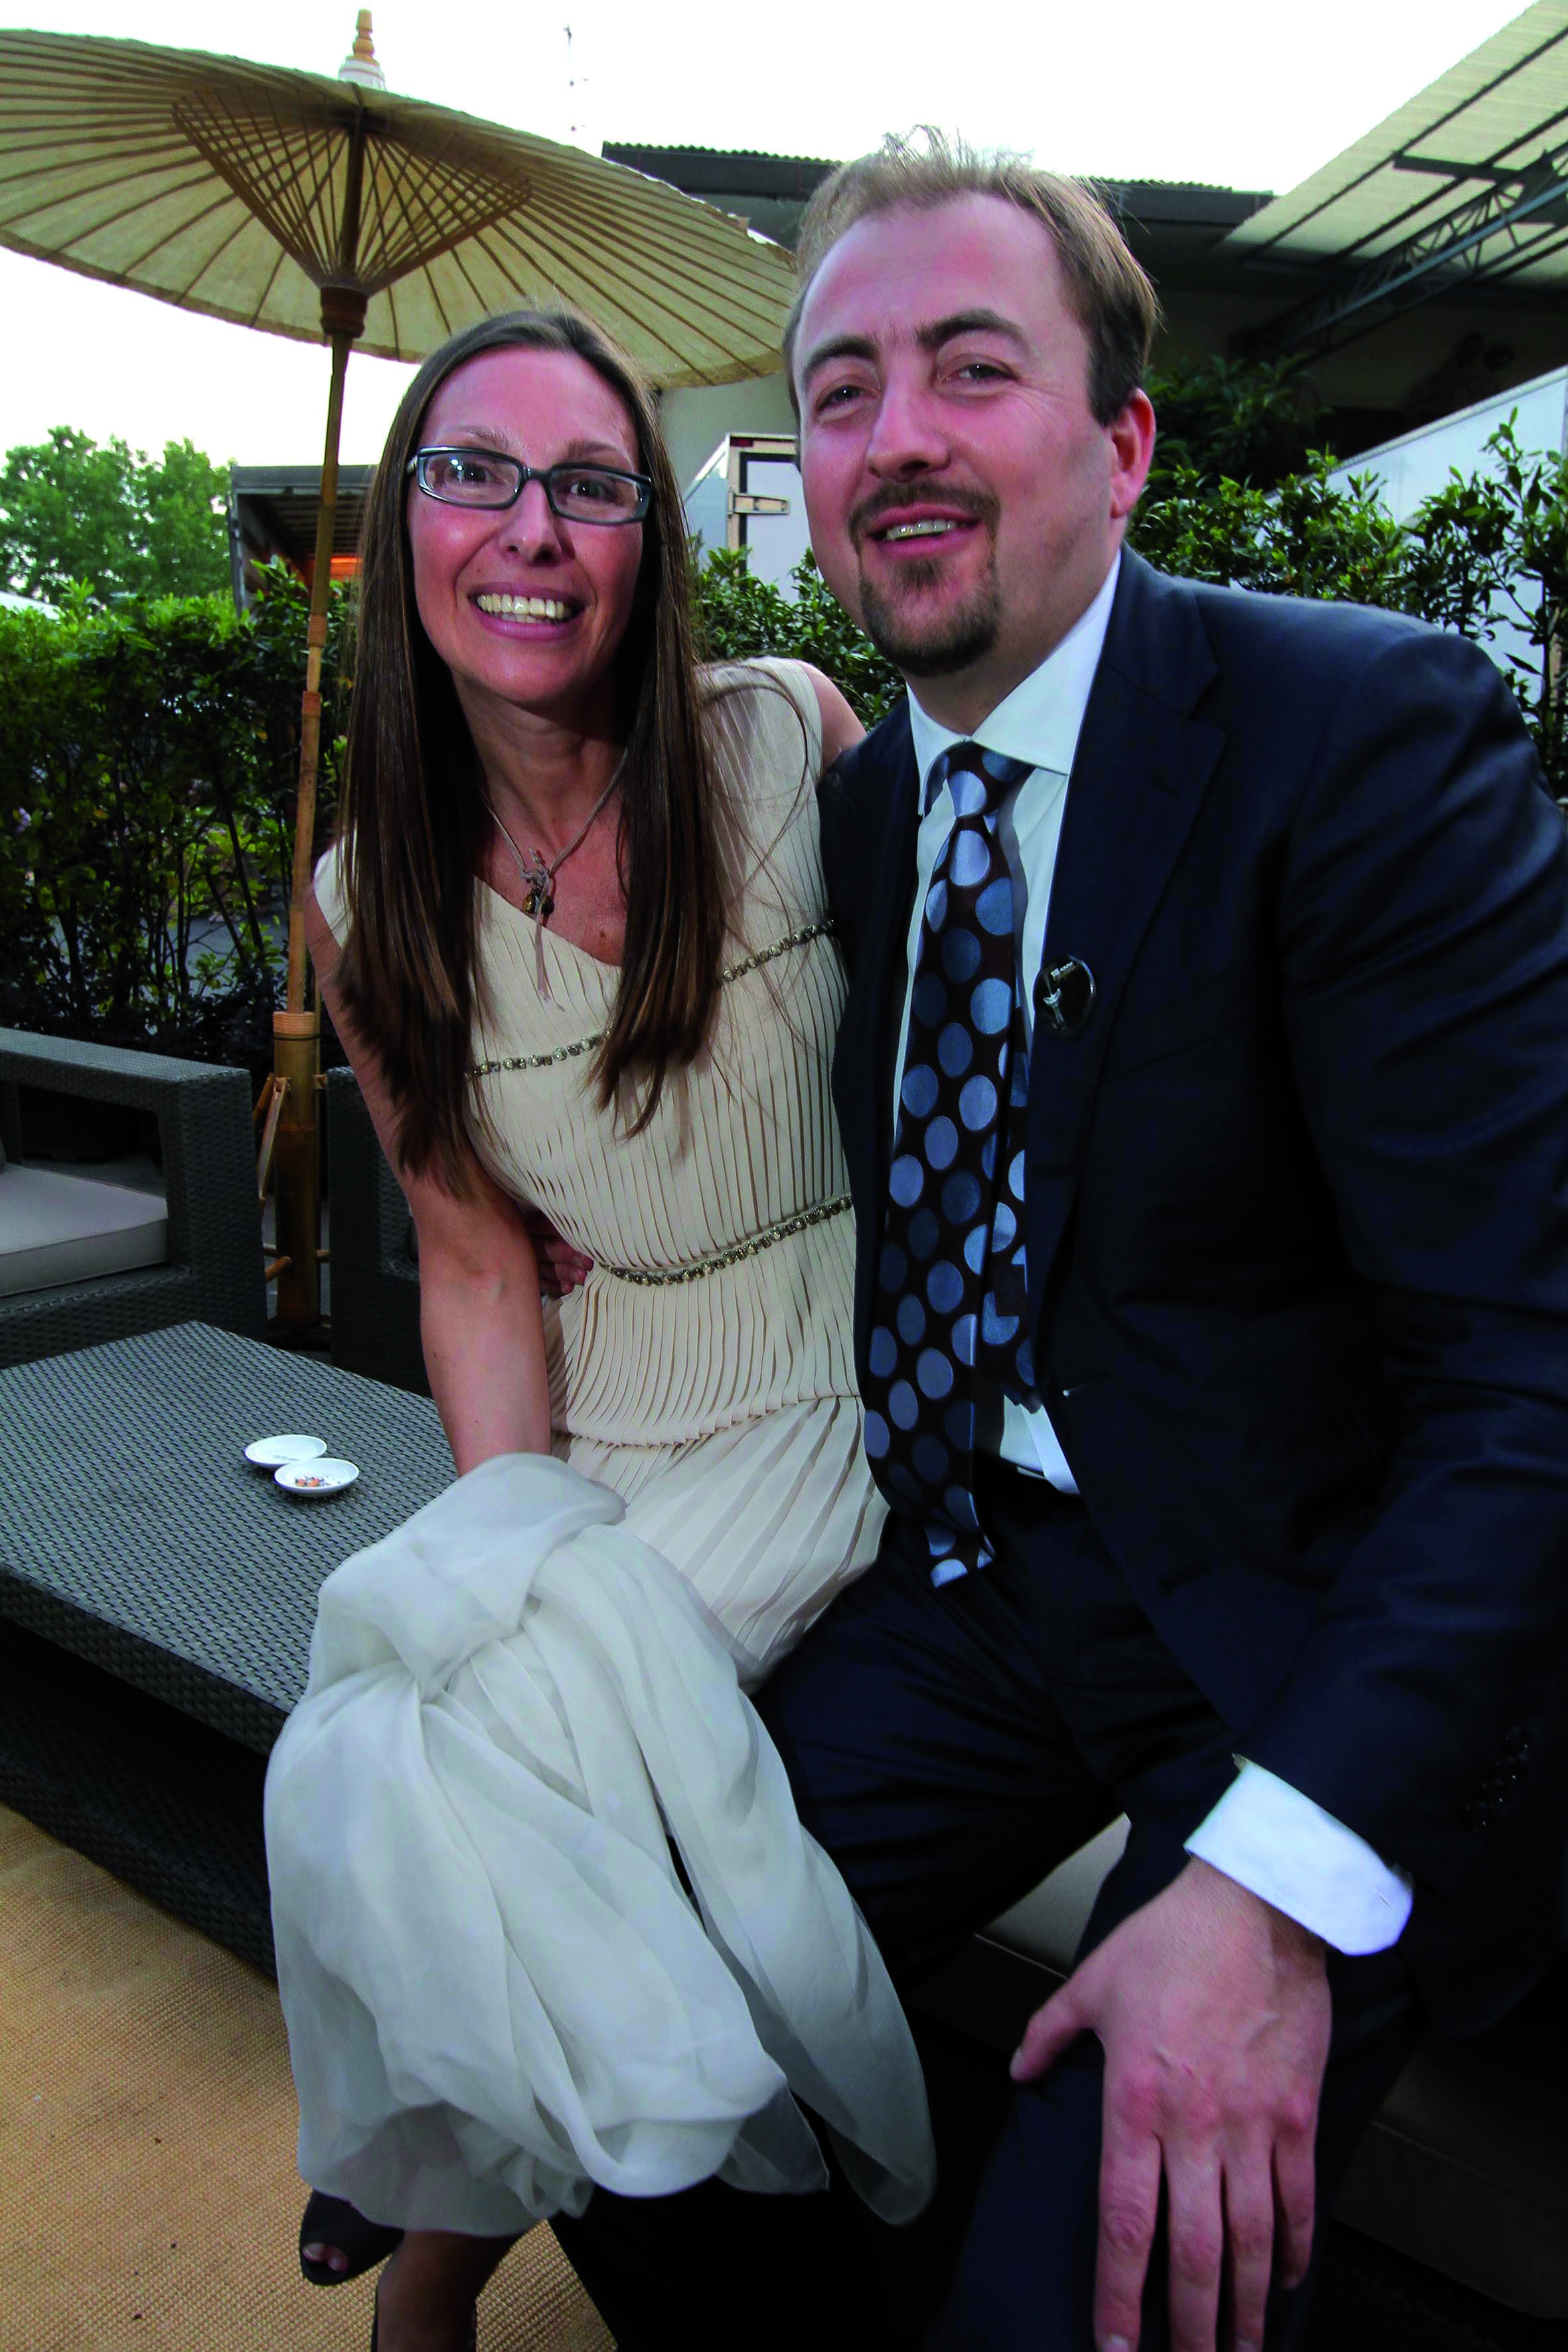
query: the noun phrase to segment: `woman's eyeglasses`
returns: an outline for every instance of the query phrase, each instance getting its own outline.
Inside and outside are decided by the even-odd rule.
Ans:
[[[504,509],[516,502],[529,480],[542,482],[550,509],[558,518],[575,522],[605,525],[630,524],[643,520],[651,506],[653,484],[645,474],[566,461],[541,470],[494,451],[469,447],[427,447],[416,452],[405,469],[425,494],[443,503],[479,509]]]

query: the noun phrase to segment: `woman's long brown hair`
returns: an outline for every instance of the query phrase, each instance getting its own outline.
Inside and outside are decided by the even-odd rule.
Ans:
[[[434,1169],[451,1190],[465,1191],[470,1158],[467,1094],[475,995],[475,884],[490,825],[478,759],[447,667],[429,644],[417,614],[405,516],[406,473],[436,390],[455,370],[478,355],[504,348],[575,353],[618,394],[635,424],[638,465],[654,481],[632,619],[616,657],[626,736],[618,852],[627,903],[624,958],[613,1018],[595,1066],[603,1101],[620,1103],[635,1132],[651,1118],[671,1068],[689,1063],[707,1041],[715,1013],[731,886],[727,816],[706,728],[694,655],[681,497],[651,399],[628,360],[585,321],[571,313],[521,311],[500,315],[454,336],[425,362],[399,405],[368,499],[362,540],[357,656],[339,827],[350,928],[340,969],[342,1001],[359,1035],[379,1059],[398,1112],[398,1158],[410,1174]]]

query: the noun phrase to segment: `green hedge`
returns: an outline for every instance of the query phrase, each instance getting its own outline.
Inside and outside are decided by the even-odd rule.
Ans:
[[[1138,511],[1131,541],[1152,561],[1179,576],[1269,592],[1355,602],[1401,612],[1463,634],[1494,653],[1517,695],[1554,797],[1568,800],[1568,751],[1561,646],[1568,616],[1568,461],[1559,453],[1524,453],[1510,422],[1488,444],[1493,465],[1468,477],[1456,473],[1402,526],[1381,503],[1373,477],[1357,474],[1342,488],[1328,478],[1339,461],[1314,452],[1299,471],[1272,487],[1259,487],[1179,462],[1163,472],[1159,494]]]
[[[265,1066],[283,952],[305,648],[305,599],[295,582],[269,575],[253,616],[238,617],[226,597],[169,598],[96,611],[83,596],[69,601],[60,617],[0,610],[0,1024]],[[339,677],[348,605],[334,596],[325,680],[321,819],[331,818],[340,751]]]
[[[695,574],[695,609],[700,644],[708,660],[725,663],[767,655],[812,662],[839,686],[864,723],[869,727],[888,710],[902,690],[898,674],[847,617],[828,590],[809,553],[792,575],[793,597],[751,574],[745,554],[721,550],[707,554]]]

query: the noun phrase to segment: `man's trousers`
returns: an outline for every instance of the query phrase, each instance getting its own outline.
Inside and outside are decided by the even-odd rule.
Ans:
[[[829,1611],[760,1695],[758,1705],[786,1763],[803,1820],[835,1859],[905,1992],[1121,1811],[1132,1822],[1125,1854],[1105,1882],[1080,1947],[1080,1956],[1181,1873],[1184,1842],[1234,1777],[1231,1733],[1168,1652],[1098,1539],[1083,1504],[1003,1465],[982,1468],[978,1500],[999,1556],[989,1570],[933,1589],[920,1533],[892,1520],[879,1563]],[[748,2196],[710,2183],[672,2198],[636,2202],[596,2192],[582,2220],[554,2225],[623,2352],[891,2351],[900,2341],[878,2310],[867,2248],[877,2225],[838,2183],[831,2195],[796,2200]],[[946,2307],[924,2339],[935,2352],[1091,2352],[1101,2069],[1100,2044],[1084,2035],[1039,2083],[1021,2089],[981,2183]],[[1420,2021],[1405,1965],[1395,1952],[1331,1963],[1334,2028],[1318,2136],[1320,2235],[1349,2156],[1416,2040]],[[1145,2301],[1143,2352],[1165,2346],[1164,2250],[1157,2240]],[[1272,2298],[1268,2352],[1287,2352],[1300,2334],[1306,2297]]]

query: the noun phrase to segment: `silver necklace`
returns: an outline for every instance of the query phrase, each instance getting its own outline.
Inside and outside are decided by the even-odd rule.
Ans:
[[[494,824],[516,862],[525,889],[521,911],[533,919],[535,929],[536,972],[539,993],[544,1002],[552,1001],[546,975],[542,945],[542,926],[553,910],[555,901],[553,885],[558,871],[580,847],[616,790],[627,757],[624,750],[606,786],[574,837],[551,860],[546,860],[542,850],[535,846],[525,857],[492,804],[486,801]]]

